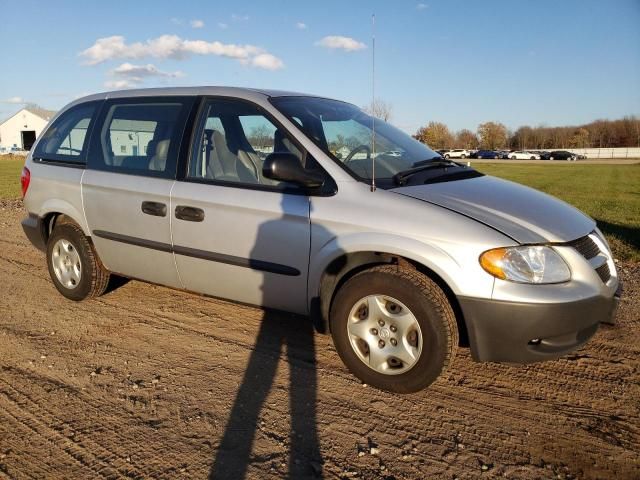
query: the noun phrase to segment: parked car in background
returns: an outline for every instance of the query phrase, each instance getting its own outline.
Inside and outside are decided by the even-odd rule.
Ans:
[[[578,158],[577,157],[574,153],[567,151],[561,150],[558,150],[550,152],[549,157],[550,160],[561,160],[574,161]]]
[[[471,153],[469,150],[463,149],[452,149],[454,150],[449,150],[445,152],[444,157],[445,158],[447,159],[452,158],[460,158],[462,159],[470,157]]]
[[[577,154],[576,152],[575,156],[576,154],[576,159],[579,160],[586,160],[587,158],[588,157],[584,154]]]
[[[549,160],[550,152],[546,151],[537,151],[536,153],[539,155],[541,160]]]
[[[390,150],[392,151],[383,152],[382,155],[385,155],[391,157],[401,157],[403,154],[403,152],[399,150]]]
[[[490,150],[478,150],[471,155],[472,158],[485,159],[496,159],[500,158],[500,154],[497,152]]]
[[[528,160],[539,160],[541,156],[536,153],[527,151],[514,151],[509,153],[509,159]]]

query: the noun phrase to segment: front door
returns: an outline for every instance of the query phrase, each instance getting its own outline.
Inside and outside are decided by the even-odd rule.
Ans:
[[[181,288],[173,257],[171,242],[170,192],[174,182],[178,156],[185,120],[192,103],[190,99],[165,97],[160,99],[146,98],[106,101],[93,133],[88,165],[82,179],[82,193],[87,222],[100,259],[110,271],[132,277],[173,287]]]
[[[187,289],[231,300],[307,314],[306,291],[310,242],[309,199],[303,192],[290,185],[266,179],[261,175],[264,157],[276,149],[286,149],[302,158],[301,152],[261,109],[244,101],[224,99],[206,101],[199,120],[187,173],[183,181],[177,181],[172,191],[171,208],[174,249],[179,276]]]

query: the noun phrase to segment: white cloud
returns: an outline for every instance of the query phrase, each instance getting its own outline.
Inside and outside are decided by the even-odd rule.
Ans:
[[[416,9],[421,10],[425,9],[429,6],[427,4],[423,3],[419,3],[416,5]]]
[[[176,78],[184,76],[184,73],[180,71],[170,72],[161,71],[154,64],[138,65],[128,63],[124,63],[111,71],[112,74],[119,76],[130,77],[134,78],[139,77],[154,77],[152,76],[170,78]]]
[[[248,15],[244,15],[232,14],[231,17],[232,20],[237,21],[247,21],[249,20],[249,16]]]
[[[22,104],[29,103],[21,97],[17,96],[13,96],[15,97],[11,97],[1,101],[3,102],[1,103],[12,104]]]
[[[217,24],[219,28],[223,29],[227,29],[228,28],[228,24],[227,24],[223,22],[218,22],[218,24]]]
[[[120,59],[139,59],[147,57],[182,60],[192,55],[215,55],[235,59],[251,65],[255,57],[265,54],[271,55],[274,59],[278,59],[262,48],[248,44],[244,45],[227,44],[217,41],[209,42],[202,40],[185,40],[175,35],[162,35],[162,36],[142,42],[127,44],[123,36],[112,36],[99,39],[91,46],[78,54],[84,58],[86,65],[96,65],[109,60]],[[266,68],[263,61],[258,61],[253,65],[262,68]],[[282,68],[283,64],[280,60],[278,68]]]
[[[354,39],[350,37],[340,36],[326,36],[318,41],[315,45],[333,49],[340,49],[344,50],[348,52],[360,50],[366,48],[365,44]]]
[[[284,66],[283,62],[278,58],[271,54],[267,53],[262,53],[252,58],[251,63],[252,66],[269,70],[277,70],[283,68]]]
[[[104,86],[108,88],[115,89],[125,89],[134,87],[138,85],[143,79],[133,79],[119,80],[111,80],[105,81]]]
[[[190,24],[192,28],[197,29],[203,28],[205,25],[204,21],[203,21],[199,19],[195,19],[190,21]]]
[[[145,79],[154,78],[159,78],[163,79],[172,78],[178,78],[184,76],[184,73],[180,71],[172,72],[167,72],[160,70],[153,64],[139,65],[128,63],[124,63],[109,72],[112,78],[104,82],[105,87],[115,89],[120,89],[136,87],[143,83]]]
[[[297,29],[304,30],[308,28],[308,27],[305,23],[301,22],[297,22],[295,26],[296,26]]]

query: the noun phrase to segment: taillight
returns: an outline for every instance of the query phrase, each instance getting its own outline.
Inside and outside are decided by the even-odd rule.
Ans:
[[[30,173],[29,169],[25,166],[22,170],[20,181],[21,181],[22,196],[23,200],[27,192],[30,182]]]

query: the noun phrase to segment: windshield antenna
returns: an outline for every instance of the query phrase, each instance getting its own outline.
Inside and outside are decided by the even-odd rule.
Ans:
[[[375,14],[372,14],[372,102],[371,106],[372,126],[372,147],[371,151],[372,171],[371,192],[376,192],[375,175],[375,139],[376,141],[375,128],[376,109],[375,102]]]

